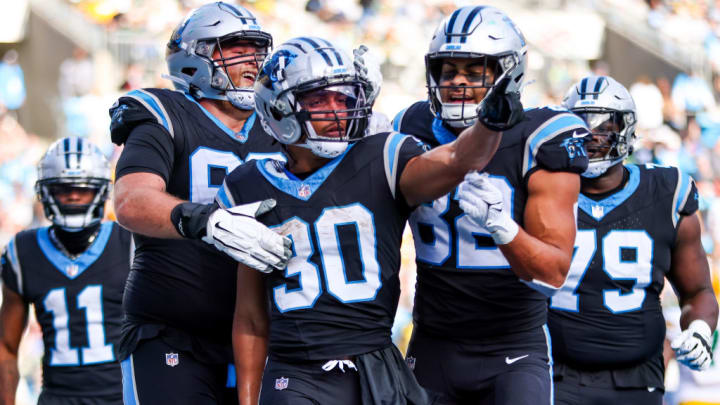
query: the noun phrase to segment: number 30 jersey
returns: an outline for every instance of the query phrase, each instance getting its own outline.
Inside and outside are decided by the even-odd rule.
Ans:
[[[661,354],[665,332],[665,325],[660,300],[665,276],[670,269],[672,252],[675,242],[678,226],[683,216],[693,214],[698,208],[697,192],[693,181],[674,167],[666,167],[626,165],[628,173],[627,182],[622,189],[597,201],[581,194],[579,200],[578,229],[571,268],[565,286],[550,299],[549,325],[553,342],[554,357],[559,361],[581,368],[622,368],[640,364]],[[662,385],[662,370],[658,370],[658,382]]]
[[[163,178],[168,193],[181,199],[199,203],[211,203],[227,174],[245,161],[272,156],[282,158],[279,147],[273,144],[273,138],[264,132],[255,114],[249,117],[241,131],[235,133],[189,96],[180,92],[161,89],[145,89],[128,92],[110,109],[112,142],[126,145],[116,167],[116,178],[138,172],[153,173]],[[191,342],[173,342],[173,346],[193,351],[206,362],[217,363],[231,361],[230,342],[237,262],[203,241],[153,238],[134,233],[137,246],[135,260],[129,278],[124,305],[130,322],[143,325],[160,324],[203,340]],[[156,330],[137,331],[126,327],[121,350],[121,360],[127,357],[141,337],[152,337]]]
[[[519,333],[539,328],[547,322],[546,296],[518,278],[511,270],[509,264],[486,230],[472,221],[459,206],[454,191],[440,199],[417,207],[410,217],[418,270],[414,312],[415,325],[425,332],[455,340],[476,343],[481,339],[490,339],[511,333]],[[543,108],[528,110],[524,121],[503,134],[498,150],[485,169],[494,185],[503,193],[505,207],[519,225],[523,225],[523,214],[527,197],[527,180],[538,169],[579,173],[586,169],[588,161],[583,148],[584,137],[589,133],[582,120],[566,110]],[[432,147],[450,142],[456,138],[431,112],[427,102],[419,102],[400,112],[394,121],[395,129],[415,136]]]
[[[400,246],[402,235],[410,210],[400,192],[398,182],[406,164],[411,158],[423,152],[422,146],[414,138],[397,133],[386,133],[366,137],[351,145],[345,153],[334,159],[305,179],[299,179],[286,170],[282,162],[267,160],[244,164],[229,175],[217,197],[218,204],[226,207],[274,198],[278,206],[257,219],[293,241],[293,255],[285,271],[274,271],[266,276],[266,289],[271,308],[269,347],[270,356],[293,360],[329,360],[371,352],[391,345],[390,335],[400,293]]]
[[[132,253],[131,234],[113,222],[106,222],[101,225],[96,238],[86,251],[73,259],[68,257],[56,248],[47,227],[20,232],[9,243],[2,256],[2,279],[5,286],[22,297],[25,302],[34,305],[36,318],[42,329],[44,347],[43,366],[43,391],[57,395],[84,396],[98,396],[121,395],[122,389],[120,367],[114,354],[120,334],[122,314],[121,302]]]

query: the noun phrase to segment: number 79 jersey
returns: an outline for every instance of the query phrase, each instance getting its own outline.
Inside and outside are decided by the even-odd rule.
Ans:
[[[217,197],[218,204],[226,207],[274,198],[278,206],[257,219],[293,241],[293,255],[284,271],[274,271],[267,275],[265,282],[271,309],[269,347],[271,356],[294,360],[327,360],[371,352],[392,345],[390,335],[400,293],[399,269],[402,234],[410,211],[396,186],[408,160],[424,151],[412,137],[396,133],[370,135],[351,145],[345,153],[334,159],[305,179],[299,179],[286,170],[283,163],[267,160],[242,165],[228,176]]]
[[[625,186],[614,194],[597,201],[581,194],[579,200],[578,229],[571,268],[565,286],[550,299],[549,326],[553,342],[553,351],[555,359],[580,367],[593,367],[616,368],[637,365],[660,355],[665,334],[665,323],[660,302],[660,296],[666,275],[670,269],[672,253],[679,223],[683,216],[692,214],[698,209],[697,192],[693,181],[674,167],[667,167],[626,165],[629,175]]]
[[[531,285],[520,280],[512,271],[508,262],[494,243],[487,230],[476,224],[460,208],[454,191],[434,202],[417,207],[410,218],[415,246],[418,270],[414,312],[414,323],[426,333],[477,344],[478,339],[491,339],[511,333],[520,333],[538,328],[546,323],[546,296]],[[582,120],[566,110],[542,108],[528,110],[524,121],[503,134],[498,150],[485,168],[492,182],[503,194],[505,207],[517,223],[522,226],[525,206],[528,197],[527,180],[538,169],[579,173],[587,168],[587,159],[583,147],[584,138],[588,132]],[[400,113],[394,120],[395,129],[415,136],[432,147],[451,142],[456,137],[431,113],[427,102],[419,102]]]
[[[2,256],[2,279],[5,286],[20,295],[25,302],[34,305],[36,318],[42,329],[44,347],[43,366],[43,391],[57,395],[86,396],[121,395],[122,389],[120,368],[115,355],[120,333],[122,314],[121,302],[132,255],[131,234],[113,222],[105,222],[101,226],[96,238],[86,251],[74,259],[69,258],[56,248],[51,239],[49,227],[20,232],[11,240]]]

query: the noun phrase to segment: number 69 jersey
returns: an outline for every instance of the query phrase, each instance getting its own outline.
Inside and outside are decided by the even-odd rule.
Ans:
[[[554,357],[559,361],[582,368],[588,367],[610,369],[637,365],[654,358],[660,358],[665,331],[665,323],[660,302],[660,293],[671,264],[671,256],[681,216],[693,214],[698,208],[697,192],[693,181],[674,167],[666,167],[625,165],[629,173],[625,186],[617,192],[598,201],[581,194],[579,200],[578,229],[573,259],[566,283],[550,300],[549,325],[553,342]],[[658,364],[658,378],[662,385],[662,364]]]
[[[268,298],[271,304],[269,349],[272,356],[293,360],[327,360],[371,352],[391,345],[390,335],[400,293],[399,271],[402,234],[410,211],[396,185],[408,160],[423,152],[421,145],[411,137],[396,133],[386,133],[366,137],[349,146],[345,153],[334,159],[305,179],[299,179],[286,170],[283,163],[267,160],[242,165],[228,176],[216,199],[221,206],[228,207],[273,198],[277,201],[276,207],[257,219],[293,241],[293,255],[285,271],[274,271],[266,276],[265,284]]]
[[[498,336],[529,331],[540,327],[547,322],[546,296],[518,278],[511,270],[508,261],[494,244],[489,232],[475,223],[462,211],[453,192],[431,203],[419,206],[412,214],[410,220],[415,245],[418,273],[414,312],[414,323],[426,333],[475,344],[480,339],[492,339]],[[566,110],[543,108],[528,110],[524,121],[503,134],[498,150],[485,169],[494,185],[503,193],[505,206],[509,209],[514,220],[522,226],[527,195],[527,179],[538,169],[580,173],[587,168],[587,159],[583,147],[584,137],[589,133],[582,120]],[[450,142],[456,138],[431,112],[427,102],[418,102],[399,114],[394,121],[395,129],[415,136],[432,147]]]
[[[84,253],[73,259],[68,257],[55,247],[47,227],[20,232],[11,240],[2,256],[2,279],[5,286],[22,297],[25,302],[34,304],[36,318],[42,329],[44,347],[43,366],[43,391],[56,395],[91,396],[122,395],[122,389],[120,367],[115,356],[116,345],[119,339],[122,314],[121,302],[126,279],[130,266],[132,243],[130,233],[113,222],[103,222],[96,238]]]

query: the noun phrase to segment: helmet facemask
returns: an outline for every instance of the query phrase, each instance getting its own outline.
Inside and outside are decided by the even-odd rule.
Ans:
[[[251,110],[255,109],[253,84],[264,60],[271,50],[272,39],[266,34],[260,31],[254,32],[243,31],[226,35],[224,37],[198,41],[195,47],[195,51],[197,55],[209,61],[212,67],[212,73],[210,87],[224,94],[228,101],[237,108],[244,110]],[[251,63],[255,69],[247,69],[241,72],[239,76],[233,77],[229,68],[237,65]],[[229,49],[235,46],[257,47],[258,52],[232,54]],[[243,86],[242,80],[250,81]]]
[[[438,52],[426,55],[426,65],[427,85],[432,109],[436,116],[448,125],[454,128],[465,128],[474,124],[477,118],[477,106],[481,100],[476,99],[479,91],[485,97],[491,88],[519,65],[519,59],[515,53],[511,53],[495,56],[463,52]],[[453,85],[441,85],[441,83],[452,81],[460,72],[453,68],[453,62],[448,59],[473,61],[465,65],[463,75],[467,84]]]
[[[43,206],[46,217],[54,224],[68,231],[77,231],[99,223],[104,215],[104,206],[109,194],[109,180],[97,178],[69,178],[52,178],[39,180],[36,184],[36,193]],[[93,191],[93,198],[86,204],[62,204],[57,195],[61,193],[70,193],[74,189]]]
[[[621,111],[598,107],[588,107],[579,109],[573,109],[574,113],[584,120],[592,134],[592,140],[584,145],[589,159],[589,163],[587,171],[583,173],[584,177],[593,178],[601,176],[611,167],[622,162],[632,152],[635,135],[632,131],[636,120],[634,111]]]
[[[287,94],[294,116],[300,126],[303,134],[304,144],[299,145],[311,149],[315,155],[325,158],[333,158],[343,153],[349,144],[362,138],[365,134],[371,109],[366,100],[364,82],[354,79],[342,78],[321,79],[321,80],[305,83]],[[331,103],[342,108],[325,109]],[[318,134],[316,126],[320,128],[322,133]]]

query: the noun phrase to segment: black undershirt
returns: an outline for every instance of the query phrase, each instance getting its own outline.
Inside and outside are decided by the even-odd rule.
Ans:
[[[95,239],[100,226],[100,221],[96,224],[85,228],[79,231],[75,232],[64,231],[61,227],[55,225],[51,226],[51,231],[57,240],[53,242],[59,242],[63,245],[57,247],[67,251],[71,255],[76,256],[84,252],[92,243]]]

